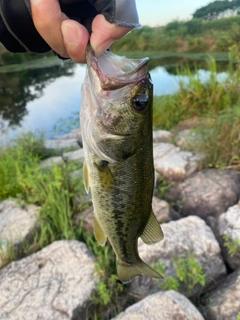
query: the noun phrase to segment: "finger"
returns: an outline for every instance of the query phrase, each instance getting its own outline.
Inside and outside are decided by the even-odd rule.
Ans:
[[[120,38],[129,32],[132,28],[128,27],[118,26],[112,23],[110,23],[105,19],[103,15],[99,14],[94,19],[92,25],[92,33],[90,38],[90,42],[96,56],[100,56],[114,41]]]
[[[32,16],[34,24],[37,30],[42,37],[48,44],[53,50],[63,57],[68,57],[68,54],[66,50],[64,45],[63,38],[61,30],[61,25],[64,20],[68,19],[66,15],[61,11],[60,6],[58,0],[30,0]]]
[[[87,30],[84,26],[73,20],[64,20],[61,27],[64,43],[69,56],[73,61],[78,62],[82,62],[80,63],[86,62],[86,54],[85,56],[86,48],[87,44],[89,40],[89,34]]]

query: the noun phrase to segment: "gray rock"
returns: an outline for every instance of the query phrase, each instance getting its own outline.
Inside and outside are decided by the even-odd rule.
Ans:
[[[33,234],[33,231],[37,229],[38,226],[37,219],[39,215],[39,209],[37,206],[30,204],[25,206],[19,201],[12,199],[11,199],[0,202],[0,242],[1,246],[0,251],[0,267],[6,262],[7,258],[8,252],[7,253],[8,246],[12,246],[16,249],[20,248],[21,244],[25,241],[30,239]]]
[[[79,319],[86,319],[85,311],[88,300],[96,285],[96,280],[93,275],[94,269],[94,260],[92,255],[88,250],[85,244],[75,241],[57,241],[46,247],[40,251],[28,257],[18,261],[13,262],[6,267],[0,270],[0,320],[17,320],[21,319],[28,320],[64,320],[76,318]]]
[[[234,270],[240,267],[240,201],[238,204],[230,208],[224,213],[219,217],[218,226],[218,231],[223,254],[225,260],[233,270]]]
[[[76,139],[80,145],[81,147],[82,145],[82,140],[81,129],[79,128],[72,130],[70,133],[60,136],[57,137],[58,140],[69,140]]]
[[[112,320],[160,320],[205,320],[200,313],[196,308],[186,297],[179,293],[175,291],[171,290],[172,291],[161,292],[151,295],[139,302],[126,309],[125,311],[121,313],[116,317]]]
[[[177,220],[181,218],[179,214],[173,209],[171,207],[167,202],[158,198],[154,196],[152,200],[152,205],[153,211],[159,223],[164,223],[168,222],[172,220]]]
[[[64,153],[63,155],[63,159],[66,161],[71,161],[78,160],[82,162],[83,162],[84,158],[84,153],[83,148],[80,148],[80,149],[70,152]]]
[[[180,131],[175,138],[176,144],[180,147],[185,149],[188,148],[194,148],[194,147],[200,140],[200,135],[195,132],[191,130],[187,129]]]
[[[170,202],[176,203],[181,212],[181,214],[185,216],[192,215],[196,215],[202,218],[214,228],[214,225],[217,226],[217,221],[220,215],[226,211],[230,207],[234,205],[239,201],[240,191],[240,174],[233,170],[227,170],[205,169],[190,176],[183,182],[167,190],[164,197]],[[212,217],[212,222],[208,219]]]
[[[237,316],[239,316],[240,312],[240,269],[239,269],[233,273],[226,278],[226,280],[210,293],[207,303],[207,308],[206,312],[208,320],[237,320]]]
[[[50,167],[54,165],[62,165],[64,162],[63,158],[60,156],[54,156],[56,157],[51,157],[44,160],[40,162],[40,166],[41,164],[42,168],[45,168]]]
[[[200,155],[196,156],[191,152],[187,151],[183,151],[178,147],[174,146],[173,144],[167,143],[158,143],[154,145],[153,149],[154,159],[154,166],[156,171],[162,175],[168,180],[173,181],[180,181],[184,179],[191,174],[197,170],[201,159]]]
[[[139,253],[141,258],[149,264],[152,262],[156,263],[160,261],[165,265],[165,275],[168,276],[176,277],[176,273],[173,262],[173,258],[176,254],[179,258],[186,256],[189,252],[193,254],[196,260],[202,267],[203,272],[205,275],[205,286],[203,287],[198,283],[192,290],[188,290],[185,285],[181,284],[180,291],[187,294],[189,296],[193,296],[204,291],[216,280],[226,275],[226,268],[223,262],[220,250],[220,247],[210,227],[201,219],[195,216],[191,216],[177,221],[172,221],[162,225],[164,235],[164,239],[160,242],[150,246],[145,244],[139,239]],[[137,299],[145,297],[150,293],[156,292],[160,290],[159,285],[160,282],[145,276],[136,278],[131,282],[131,294]]]
[[[57,140],[51,139],[53,140],[45,140],[44,142],[44,146],[46,149],[62,151],[63,150],[70,149],[74,149],[76,150],[80,148],[77,139]]]
[[[153,133],[153,141],[154,143],[165,142],[169,142],[172,138],[173,136],[171,132],[166,130],[154,130]]]

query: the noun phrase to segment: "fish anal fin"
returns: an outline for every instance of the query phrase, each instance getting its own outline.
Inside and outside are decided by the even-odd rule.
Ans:
[[[87,193],[89,193],[89,179],[88,168],[86,163],[84,160],[83,167],[83,177],[84,187]]]
[[[94,234],[97,241],[101,246],[104,246],[106,242],[107,238],[107,237],[99,223],[96,217],[94,217]]]
[[[164,238],[163,232],[160,225],[155,216],[153,212],[153,210],[150,215],[149,219],[145,228],[141,236],[142,241],[147,244],[153,244],[158,242]]]
[[[125,263],[121,261],[117,260],[117,272],[119,280],[123,283],[127,283],[133,280],[134,277],[139,276],[150,276],[150,277],[163,279],[163,276],[158,273],[145,263],[139,258],[139,259],[136,263],[132,264]]]

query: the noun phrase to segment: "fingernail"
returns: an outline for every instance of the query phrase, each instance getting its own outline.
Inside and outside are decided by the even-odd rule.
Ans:
[[[77,44],[79,42],[79,38],[78,33],[75,27],[69,23],[63,23],[62,27],[62,31],[64,40],[65,43],[72,44]]]

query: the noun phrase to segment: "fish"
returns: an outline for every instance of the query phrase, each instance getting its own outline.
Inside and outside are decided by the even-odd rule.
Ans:
[[[108,239],[116,255],[116,269],[119,280],[123,283],[129,282],[136,276],[146,275],[157,278],[163,278],[160,274],[154,270],[141,259],[138,252],[138,238],[140,237],[145,244],[153,244],[163,239],[163,232],[152,210],[152,199],[154,183],[153,149],[152,130],[152,112],[153,86],[148,69],[148,58],[136,59],[129,59],[124,56],[119,56],[108,50],[104,54],[97,58],[89,45],[86,55],[87,65],[85,78],[82,87],[82,99],[80,111],[80,124],[84,153],[83,178],[86,191],[91,193],[94,211],[94,219],[93,223],[95,238],[102,247]]]

